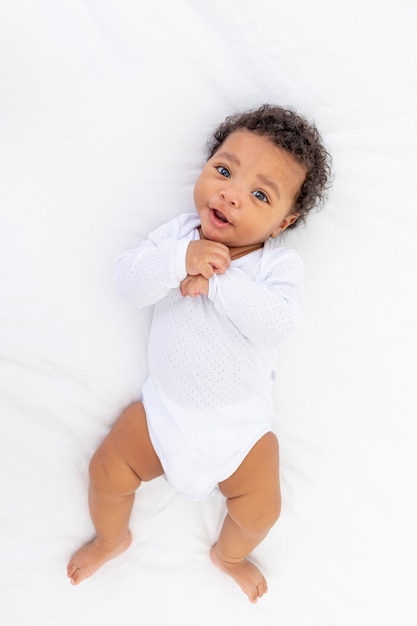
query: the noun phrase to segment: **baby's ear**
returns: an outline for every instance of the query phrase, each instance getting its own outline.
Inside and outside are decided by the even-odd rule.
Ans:
[[[279,234],[289,227],[291,225],[299,218],[300,214],[296,214],[288,215],[288,216],[284,218],[276,229],[271,233],[271,237],[274,238]]]

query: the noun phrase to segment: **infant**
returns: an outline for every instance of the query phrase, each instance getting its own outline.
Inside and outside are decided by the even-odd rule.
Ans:
[[[205,498],[217,488],[226,498],[227,513],[218,539],[209,552],[213,563],[235,580],[253,603],[267,591],[267,581],[248,557],[267,534],[279,516],[281,507],[278,440],[272,431],[273,409],[272,395],[275,349],[294,332],[303,301],[303,268],[298,254],[280,244],[280,233],[304,221],[309,211],[323,204],[330,181],[330,159],[315,125],[288,108],[263,104],[260,108],[228,117],[213,134],[207,160],[194,186],[195,212],[181,214],[155,230],[138,248],[127,252],[117,261],[117,277],[120,294],[138,307],[155,306],[149,341],[149,374],[142,391],[142,401],[134,403],[123,412],[90,461],[89,506],[96,533],[94,540],[80,548],[70,560],[67,570],[72,584],[77,584],[129,547],[131,540],[129,520],[135,494],[141,483],[163,475],[177,491],[193,499]]]

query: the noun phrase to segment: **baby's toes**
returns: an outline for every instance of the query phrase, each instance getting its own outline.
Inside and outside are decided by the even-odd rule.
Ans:
[[[70,578],[70,582],[73,586],[78,584],[87,577],[88,577],[88,573],[86,573],[86,571],[79,567],[77,567]]]
[[[262,597],[259,594],[258,587],[255,586],[244,590],[247,595],[250,602],[252,603],[256,603],[258,599],[258,597]]]
[[[266,581],[264,580],[258,584],[257,587],[257,597],[261,598],[264,594],[268,591]]]
[[[72,578],[72,577],[78,568],[78,565],[73,561],[75,560],[71,559],[67,567],[67,574],[68,578]]]

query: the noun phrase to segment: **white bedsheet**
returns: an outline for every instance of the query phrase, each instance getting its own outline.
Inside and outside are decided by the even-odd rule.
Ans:
[[[415,564],[417,559],[416,467],[416,230],[417,5],[414,0],[323,0],[286,3],[269,0],[157,1],[146,3],[124,0],[3,0],[0,6],[0,528],[1,535],[0,616],[1,626],[182,625],[337,626],[416,626]],[[315,119],[334,158],[335,182],[327,207],[286,238],[305,260],[307,291],[304,319],[299,333],[279,354],[276,393],[276,430],[281,443],[283,506],[281,519],[254,555],[268,577],[270,592],[253,607],[234,583],[213,567],[207,553],[218,532],[225,508],[220,496],[196,504],[179,497],[162,478],[141,488],[132,516],[133,548],[75,589],[66,581],[65,566],[72,552],[93,535],[86,502],[88,459],[122,409],[138,396],[146,371],[146,340],[150,313],[136,313],[115,294],[113,268],[116,255],[138,243],[154,226],[192,206],[192,186],[204,158],[204,144],[213,127],[229,113],[265,102],[286,104]]]

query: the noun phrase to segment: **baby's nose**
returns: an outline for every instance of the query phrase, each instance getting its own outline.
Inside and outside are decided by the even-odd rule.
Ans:
[[[224,202],[234,207],[238,207],[240,205],[239,192],[235,186],[229,186],[221,191],[220,192],[220,196]]]

